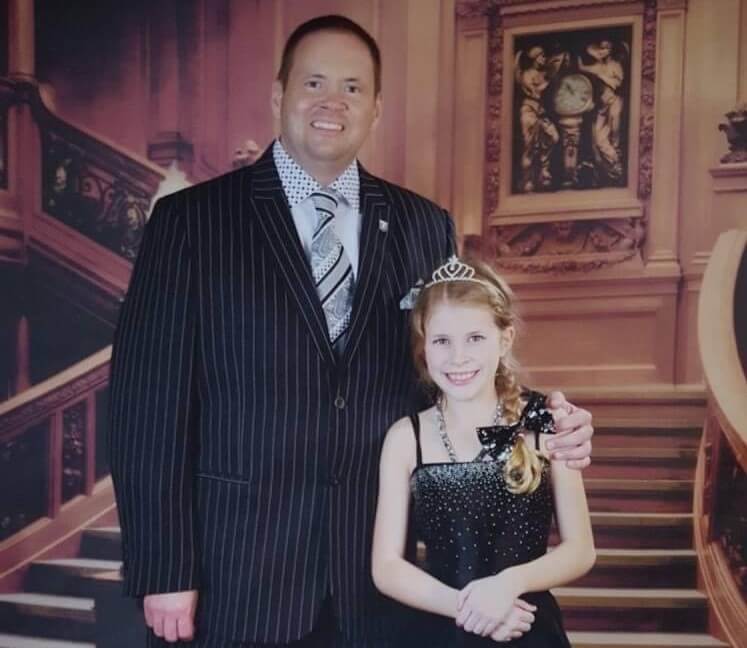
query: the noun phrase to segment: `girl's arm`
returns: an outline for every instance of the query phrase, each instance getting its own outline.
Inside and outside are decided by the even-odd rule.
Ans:
[[[545,555],[528,563],[511,567],[495,576],[473,581],[460,592],[458,604],[460,608],[456,623],[470,629],[469,618],[477,613],[484,614],[488,611],[499,618],[508,608],[508,602],[527,592],[541,591],[573,581],[590,570],[596,558],[589,514],[581,473],[567,467],[564,461],[552,461],[551,466],[551,475],[557,524],[561,541],[559,545]]]
[[[392,426],[386,436],[381,453],[378,501],[372,551],[372,574],[375,585],[382,593],[409,606],[452,618],[456,617],[458,590],[446,585],[404,559],[408,520],[410,493],[410,477],[415,464],[416,449],[412,423],[407,419],[401,419]]]

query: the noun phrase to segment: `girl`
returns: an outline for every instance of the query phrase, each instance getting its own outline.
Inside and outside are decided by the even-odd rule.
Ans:
[[[395,423],[388,432],[381,453],[379,497],[373,544],[373,579],[380,592],[425,612],[409,645],[428,646],[488,646],[497,641],[511,641],[511,646],[541,648],[571,647],[562,628],[560,610],[548,589],[578,578],[592,567],[595,557],[590,520],[580,472],[548,459],[544,447],[547,434],[553,431],[553,421],[541,394],[519,387],[511,354],[516,322],[512,294],[505,282],[483,263],[466,263],[453,257],[435,272],[420,294],[412,314],[412,334],[416,366],[425,382],[438,393],[435,406]],[[421,567],[406,559],[410,500],[417,537],[425,542],[426,554]],[[550,552],[545,553],[554,506],[561,543]],[[520,618],[529,605],[537,606],[531,630]]]

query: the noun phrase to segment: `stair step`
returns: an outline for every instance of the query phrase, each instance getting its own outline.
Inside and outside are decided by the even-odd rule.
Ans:
[[[67,596],[52,595],[41,593],[22,593],[0,594],[0,604],[8,606],[15,606],[19,608],[37,609],[43,611],[48,611],[53,614],[57,611],[70,612],[73,617],[89,620],[94,620],[93,612],[95,603],[93,599]]]
[[[693,448],[697,449],[702,435],[702,429],[689,427],[683,428],[674,428],[670,426],[660,427],[649,426],[640,428],[624,426],[601,426],[595,427],[594,442],[595,452],[604,447],[653,447],[676,448]]]
[[[100,527],[92,527],[85,529],[84,533],[91,535],[97,536],[110,537],[114,537],[118,538],[121,537],[121,528],[118,526],[104,526]]]
[[[48,639],[50,638],[24,636],[0,633],[0,648],[96,648],[95,644],[86,642],[76,642]]]
[[[663,633],[594,632],[569,632],[568,636],[573,648],[626,648],[637,647],[652,648],[656,647],[669,648],[728,648],[728,645],[709,635],[703,634]]]
[[[597,564],[628,566],[649,566],[665,564],[679,566],[692,564],[696,559],[696,551],[691,549],[682,549],[678,550],[670,549],[598,549],[597,554]]]
[[[121,560],[122,556],[121,541],[121,531],[119,527],[98,527],[85,530],[81,538],[80,555],[81,557],[106,560]]]
[[[663,513],[591,512],[591,518],[596,548],[659,548],[688,549],[693,546],[693,513]],[[556,527],[552,529],[550,544],[558,544],[559,540]]]
[[[648,512],[690,513],[692,509],[692,502],[694,482],[688,479],[671,480],[667,479],[617,479],[585,478],[584,480],[590,509],[594,511],[623,512]]]
[[[42,591],[57,595],[75,595],[86,596],[94,598],[107,590],[114,590],[118,585],[104,582],[100,577],[105,574],[118,573],[121,565],[120,561],[90,559],[58,559],[36,561],[32,563],[26,577],[26,587],[35,591]]]
[[[121,561],[84,558],[72,558],[68,559],[59,559],[34,561],[34,565],[53,567],[72,573],[82,575],[94,573],[101,571],[110,571],[119,569],[121,565]]]
[[[0,594],[0,628],[11,630],[15,633],[30,636],[72,641],[95,641],[95,601],[91,598],[54,595],[44,593],[24,593]]]
[[[691,532],[693,524],[693,513],[639,513],[617,512],[592,512],[591,516],[593,524],[600,526],[605,525],[620,527],[640,527],[650,531],[655,528],[684,528]]]
[[[563,587],[553,589],[553,593],[561,604],[571,606],[581,605],[599,608],[641,607],[652,608],[676,608],[701,609],[707,605],[707,597],[699,591],[690,589],[625,588],[600,588]]]
[[[573,584],[579,587],[612,587],[619,588],[644,587],[693,588],[696,584],[696,551],[688,549],[605,549],[597,549],[597,561],[590,572]]]
[[[625,588],[566,587],[553,590],[564,615],[564,624],[569,631],[597,631],[608,632],[627,631],[633,628],[641,632],[683,632],[702,633],[707,626],[707,599],[705,595],[692,589]]]
[[[584,472],[585,477],[668,479],[689,479],[693,477],[697,458],[697,448],[665,447],[611,447],[603,446],[599,447],[595,445],[592,464]]]

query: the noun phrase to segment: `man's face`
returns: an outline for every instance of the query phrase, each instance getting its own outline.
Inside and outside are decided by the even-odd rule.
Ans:
[[[333,181],[355,158],[368,135],[378,122],[381,109],[380,97],[375,95],[374,64],[367,46],[353,35],[343,32],[324,31],[310,34],[298,42],[285,90],[277,80],[273,87],[273,113],[280,121],[281,140],[287,151],[303,168],[324,185]]]

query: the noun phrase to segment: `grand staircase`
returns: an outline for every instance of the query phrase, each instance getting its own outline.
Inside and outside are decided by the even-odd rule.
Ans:
[[[670,648],[727,646],[706,633],[708,614],[708,601],[704,594],[696,589],[696,554],[693,548],[693,521],[692,508],[694,476],[700,429],[683,427],[616,428],[600,426],[595,433],[594,462],[584,475],[597,549],[597,563],[590,573],[569,587],[555,589],[574,648],[587,648],[645,646],[665,646]]]
[[[728,646],[707,634],[708,600],[696,587],[696,556],[693,546],[693,483],[697,448],[702,430],[690,427],[600,428],[596,429],[594,461],[585,476],[598,554],[597,564],[590,573],[571,586],[555,589],[574,648],[626,648],[630,647],[705,648]],[[82,648],[142,645],[142,630],[134,604],[119,597],[119,529],[115,526],[97,525],[84,531],[78,558],[34,561],[27,575],[22,593],[0,595],[0,633],[0,648]]]

